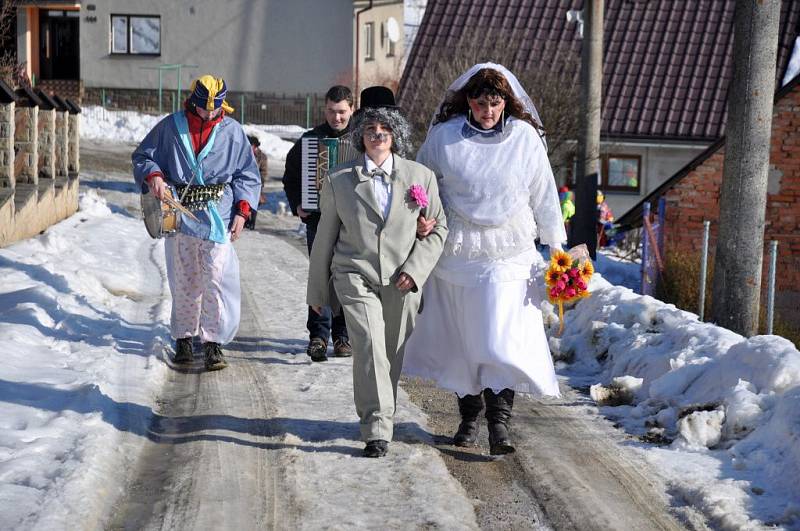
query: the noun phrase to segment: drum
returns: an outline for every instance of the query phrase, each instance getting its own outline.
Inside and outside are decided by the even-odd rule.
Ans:
[[[169,234],[175,233],[180,227],[181,217],[180,212],[175,208],[167,203],[156,198],[152,194],[148,193],[141,195],[141,205],[143,220],[147,231],[151,237],[157,239]],[[174,195],[171,188],[168,187],[164,192],[174,199]]]

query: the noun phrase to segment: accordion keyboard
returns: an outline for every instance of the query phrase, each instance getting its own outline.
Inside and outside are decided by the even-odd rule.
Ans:
[[[319,193],[317,180],[319,147],[319,138],[312,137],[302,138],[301,163],[301,208],[306,211],[317,211],[319,208]]]

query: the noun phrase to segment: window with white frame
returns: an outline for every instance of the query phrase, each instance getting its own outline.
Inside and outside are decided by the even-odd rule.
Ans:
[[[160,26],[160,16],[132,15],[121,15],[111,14],[111,54],[149,55],[160,55],[161,51]]]
[[[364,39],[365,45],[364,60],[374,60],[374,23],[370,22],[364,24]]]

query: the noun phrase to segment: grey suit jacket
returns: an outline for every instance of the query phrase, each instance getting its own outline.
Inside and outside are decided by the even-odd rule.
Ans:
[[[384,286],[394,282],[399,274],[405,272],[421,288],[439,259],[448,231],[434,172],[422,165],[394,155],[394,168],[392,172],[392,197],[388,218],[384,220],[373,192],[372,178],[365,173],[363,156],[337,167],[326,179],[322,188],[320,200],[321,217],[311,252],[307,293],[307,304],[314,306],[338,306],[331,291],[331,278],[338,275],[359,274],[372,286]],[[417,217],[422,210],[428,218],[435,217],[437,222],[432,232],[421,241],[416,238]],[[422,209],[410,198],[409,187],[416,183],[426,189],[429,205]]]

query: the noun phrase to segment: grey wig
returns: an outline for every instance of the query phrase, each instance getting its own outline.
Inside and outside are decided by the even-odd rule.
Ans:
[[[367,125],[379,123],[384,127],[392,130],[392,152],[404,157],[411,151],[411,130],[407,121],[398,108],[376,107],[374,108],[366,108],[359,111],[353,127],[353,143],[355,147],[360,153],[364,153],[366,149],[363,138]]]

